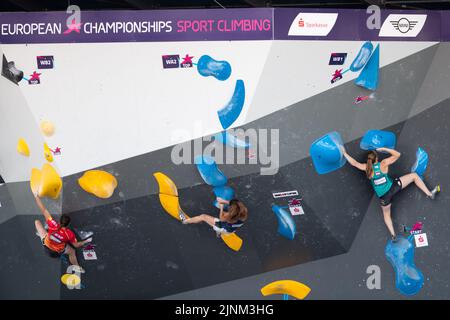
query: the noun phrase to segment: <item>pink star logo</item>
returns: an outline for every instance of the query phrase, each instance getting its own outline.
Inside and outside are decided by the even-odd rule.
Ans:
[[[422,230],[422,223],[420,222],[416,222],[412,228],[411,231],[417,231]]]
[[[31,78],[28,80],[33,81],[40,81],[39,75],[40,77],[41,73],[36,73],[38,72],[34,71],[33,74],[30,75]]]
[[[367,96],[359,96],[355,98],[355,104],[357,104],[361,103],[361,102],[366,100],[370,98]]]
[[[335,70],[334,74],[332,75],[333,77],[333,79],[340,77],[342,77],[342,70],[344,69],[339,69],[341,70]]]
[[[53,150],[50,150],[56,155],[62,154],[61,153],[61,148],[57,147]]]
[[[301,204],[299,200],[298,199],[294,199],[292,200],[291,200],[289,204],[293,206],[298,205],[300,205]]]
[[[189,56],[187,53],[186,55],[183,59],[182,64],[190,64],[194,63],[192,62],[192,58],[194,58],[194,56]]]
[[[77,32],[75,33],[80,33],[81,23],[76,23],[76,21],[74,18],[69,26],[68,24],[68,29],[63,33],[67,35],[73,31]]]

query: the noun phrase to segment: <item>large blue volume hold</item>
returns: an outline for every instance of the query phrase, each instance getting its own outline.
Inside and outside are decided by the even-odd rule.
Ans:
[[[419,147],[416,153],[416,160],[411,169],[411,172],[417,173],[423,180],[423,176],[427,168],[429,159],[428,155],[426,151]]]
[[[232,125],[236,120],[239,116],[243,108],[245,100],[245,88],[243,80],[237,80],[235,86],[234,92],[232,97],[228,103],[224,107],[218,111],[219,120],[223,128],[226,129]]]
[[[342,139],[338,132],[332,132],[325,135],[313,142],[310,148],[310,152],[313,163],[316,170],[319,174],[325,174],[341,168],[346,162],[341,149],[343,145]]]
[[[222,186],[218,187],[214,187],[213,189],[214,195],[215,193],[216,198],[220,198],[225,200],[228,201],[232,200],[234,197],[234,191],[231,187],[227,186]],[[218,204],[217,200],[214,201],[214,206],[217,206],[215,207],[220,208]]]
[[[281,207],[276,205],[272,205],[272,210],[275,214],[278,220],[278,231],[280,234],[288,239],[293,240],[295,236],[296,232],[296,225],[291,215],[285,210]]]
[[[212,76],[221,81],[223,81],[229,78],[232,72],[231,65],[226,61],[218,61],[212,58],[208,55],[204,55],[200,57],[200,58],[197,64],[197,69],[200,74],[205,77]]]
[[[394,149],[396,144],[396,137],[394,133],[388,131],[376,130],[368,130],[363,137],[360,143],[360,148],[364,150],[373,150],[384,147],[387,148]]]
[[[373,48],[373,44],[369,41],[368,41],[363,44],[358,54],[353,61],[350,67],[350,71],[354,72],[358,71],[364,67],[368,61],[372,53]]]
[[[195,157],[194,161],[200,174],[203,179],[207,184],[215,187],[224,186],[227,182],[227,178],[218,168],[213,158],[206,156],[201,155],[196,157]]]
[[[250,147],[250,144],[245,141],[240,139],[226,131],[225,131],[215,134],[213,138],[219,142],[220,142],[233,148],[243,148],[245,149]]]
[[[378,85],[379,71],[379,46],[378,44],[369,60],[355,81],[355,84],[369,90],[375,91]]]
[[[216,197],[218,197],[228,201],[232,200],[234,196],[234,191],[231,187],[227,186],[222,186],[218,187],[214,187],[213,190],[213,191]]]
[[[394,268],[397,289],[404,295],[414,295],[420,291],[424,283],[423,273],[414,265],[414,245],[412,241],[413,237],[411,235],[409,238],[399,237],[395,243],[389,240],[385,248],[385,254],[388,260]]]

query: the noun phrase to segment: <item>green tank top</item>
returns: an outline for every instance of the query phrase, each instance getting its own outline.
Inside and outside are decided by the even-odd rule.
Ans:
[[[387,193],[390,189],[392,185],[392,180],[389,176],[388,174],[382,172],[380,167],[380,163],[378,163],[373,165],[373,169],[374,173],[372,178],[370,180],[375,192],[379,198],[380,197],[381,197]]]

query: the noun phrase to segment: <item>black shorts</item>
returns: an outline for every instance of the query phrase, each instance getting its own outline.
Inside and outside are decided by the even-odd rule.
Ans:
[[[215,221],[215,225],[213,228],[216,232],[223,233],[232,233],[234,232],[243,225],[243,222],[238,221],[238,222],[232,224],[224,221],[220,221],[220,220],[216,218]]]
[[[393,181],[392,185],[388,192],[382,196],[380,198],[379,196],[381,206],[387,206],[391,204],[393,199],[396,194],[402,190],[402,184],[400,179],[399,178],[395,178]]]

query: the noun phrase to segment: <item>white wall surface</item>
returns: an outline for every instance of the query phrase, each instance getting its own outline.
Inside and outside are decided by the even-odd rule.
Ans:
[[[237,78],[245,81],[246,99],[243,112],[233,126],[238,126],[269,114],[355,78],[358,74],[349,72],[335,86],[330,83],[331,75],[338,66],[328,66],[331,52],[347,52],[348,56],[344,68],[349,66],[363,42],[335,41],[224,41],[220,42],[60,44],[1,45],[3,52],[28,76],[34,71],[41,73],[41,85],[29,85],[25,80],[16,86],[4,78],[0,77],[0,172],[6,182],[28,181],[31,167],[41,166],[44,161],[42,147],[44,139],[38,128],[39,122],[44,119],[52,121],[56,127],[55,136],[45,139],[51,148],[62,147],[62,155],[55,157],[55,165],[63,176],[79,172],[169,146],[179,142],[173,139],[173,133],[181,128],[192,134],[183,140],[187,140],[218,132],[222,129],[216,112],[226,104],[231,97]],[[168,54],[191,55],[195,63],[204,53],[219,60],[227,60],[232,66],[232,76],[223,82],[211,77],[206,78],[199,75],[195,67],[190,69],[163,69],[161,56]],[[435,43],[409,42],[382,42],[381,47],[381,66],[389,64],[428,47]],[[36,59],[37,55],[54,55],[56,68],[48,70],[37,70]],[[24,137],[30,145],[32,155],[29,159],[24,158],[15,151],[18,137]]]

